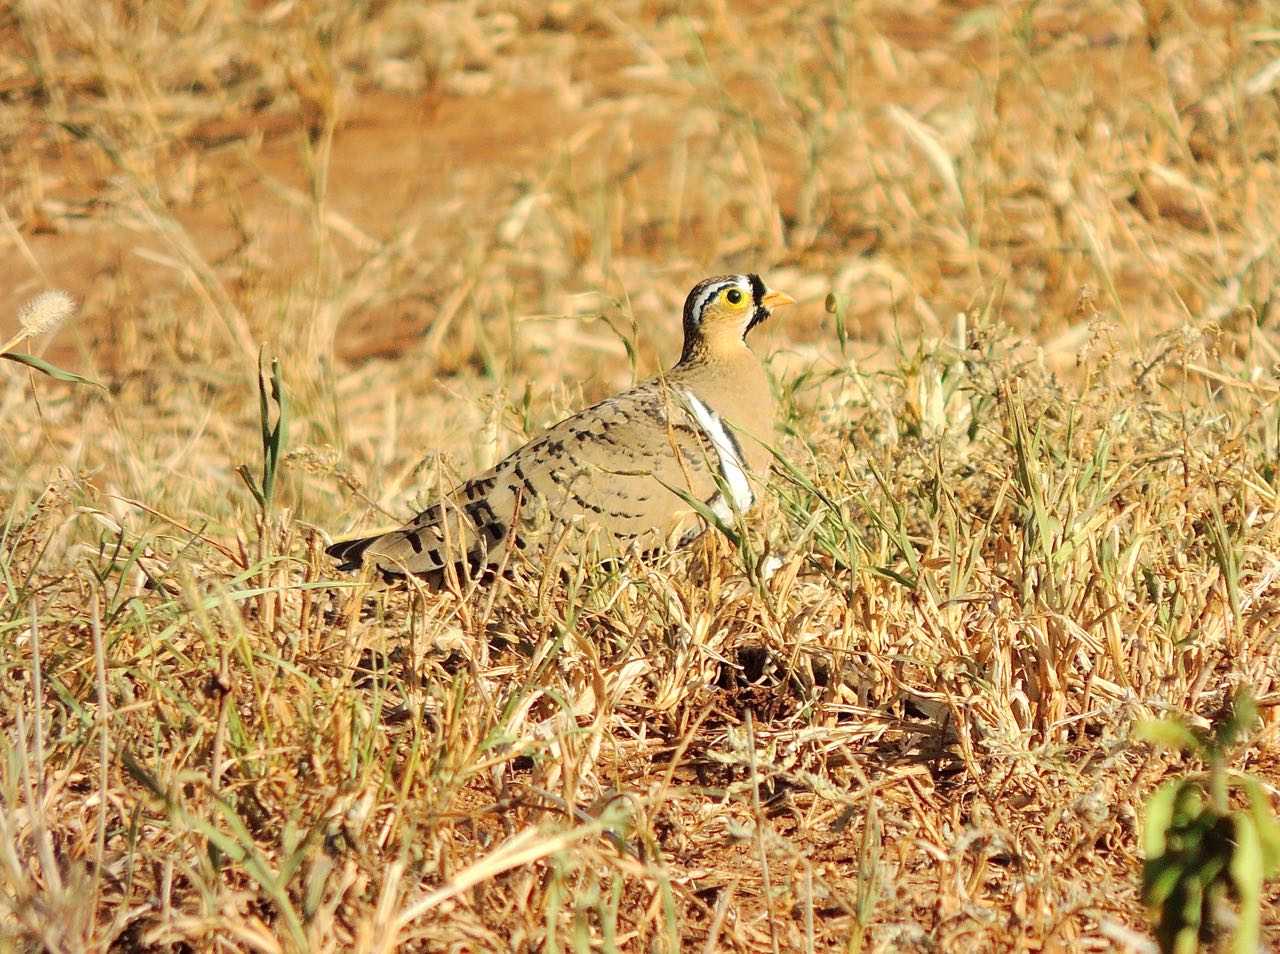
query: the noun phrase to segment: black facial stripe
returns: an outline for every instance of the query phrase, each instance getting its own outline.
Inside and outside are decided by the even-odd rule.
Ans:
[[[755,274],[750,274],[746,277],[752,286],[754,306],[751,317],[743,333],[744,337],[755,327],[770,317],[770,311],[763,303],[763,298],[766,293],[766,286],[760,277]]]

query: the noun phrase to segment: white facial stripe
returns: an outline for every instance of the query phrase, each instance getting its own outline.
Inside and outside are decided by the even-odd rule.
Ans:
[[[717,494],[711,505],[713,512],[727,523],[731,519],[733,510],[743,514],[750,509],[755,500],[743,463],[733,440],[721,418],[689,390],[682,390],[682,394],[700,426],[711,441],[719,459],[721,473],[732,497],[732,501],[725,501],[723,494]]]
[[[695,300],[692,314],[700,321],[703,310],[715,297],[727,288],[736,287],[744,290],[744,294],[749,300],[753,293],[749,275],[736,275],[714,283],[707,287]]]
[[[695,301],[692,313],[695,318],[700,321],[703,310],[709,302],[725,288],[729,286],[730,282],[718,282],[707,287]]]

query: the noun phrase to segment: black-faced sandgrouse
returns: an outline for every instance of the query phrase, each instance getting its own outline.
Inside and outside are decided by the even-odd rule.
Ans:
[[[438,587],[451,569],[463,578],[503,565],[516,553],[535,561],[548,548],[599,559],[688,542],[705,528],[704,520],[681,492],[701,502],[726,523],[752,507],[770,463],[775,406],[765,368],[744,340],[778,306],[794,303],[788,295],[770,290],[756,274],[745,274],[704,279],[690,291],[683,310],[684,344],[679,363],[661,375],[558,422],[484,472],[460,484],[397,531],[335,543],[326,550],[347,571],[371,564],[386,577],[415,575]]]

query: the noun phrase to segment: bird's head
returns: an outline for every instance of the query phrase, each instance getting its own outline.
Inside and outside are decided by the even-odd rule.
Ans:
[[[770,316],[772,308],[794,303],[794,299],[783,293],[770,290],[757,274],[744,274],[708,278],[694,287],[686,299],[683,315],[684,345],[683,359],[688,359],[704,351],[713,354],[723,348],[740,345],[751,330]]]

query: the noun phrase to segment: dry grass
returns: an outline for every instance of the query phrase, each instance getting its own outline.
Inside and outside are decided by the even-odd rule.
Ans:
[[[1134,722],[1155,713],[1213,714],[1233,686],[1252,686],[1267,717],[1242,766],[1280,784],[1280,573],[1277,285],[1280,10],[1274,3],[794,4],[401,3],[145,4],[23,1],[0,17],[0,238],[8,268],[2,314],[51,285],[85,302],[45,355],[110,384],[111,396],[0,367],[0,634],[5,751],[0,774],[0,950],[394,950],[1069,951],[1137,949],[1147,930],[1137,895],[1142,799],[1177,763],[1131,740]],[[772,499],[740,551],[725,542],[624,573],[574,569],[459,598],[368,591],[336,575],[319,553],[324,537],[404,516],[439,480],[489,462],[547,420],[671,359],[681,296],[703,274],[751,267],[803,302],[760,334],[783,406]],[[235,469],[261,466],[256,366],[260,342],[282,360],[289,399],[287,452],[274,505],[262,516]],[[767,584],[751,570],[765,546],[785,559]],[[1275,893],[1263,929],[1280,938]]]

